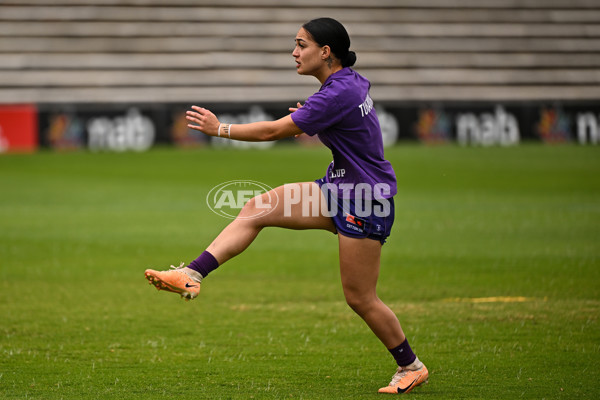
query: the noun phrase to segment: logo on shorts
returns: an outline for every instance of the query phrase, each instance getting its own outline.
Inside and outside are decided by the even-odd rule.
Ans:
[[[268,214],[274,210],[279,200],[277,195],[270,186],[260,182],[249,180],[235,180],[222,183],[212,188],[208,194],[206,199],[208,207],[216,214],[226,218],[233,219],[237,218],[244,219],[258,218]],[[239,215],[245,204],[252,199],[254,199],[254,205],[245,215]]]
[[[363,221],[350,214],[347,214],[346,217],[346,221],[359,226],[359,227],[363,227],[364,223]]]

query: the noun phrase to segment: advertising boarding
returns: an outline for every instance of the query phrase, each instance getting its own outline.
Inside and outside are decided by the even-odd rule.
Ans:
[[[205,147],[247,149],[267,149],[282,143],[293,143],[306,146],[314,145],[319,139],[305,135],[276,142],[250,143],[211,137],[188,128],[185,113],[192,104],[127,104],[42,105],[0,106],[0,152],[19,151],[34,151],[38,146],[56,151],[86,150],[92,152],[142,152],[158,145],[175,146],[181,148]],[[569,102],[539,103],[466,103],[426,102],[416,103],[374,103],[373,107],[379,119],[384,146],[392,146],[407,142],[419,142],[426,145],[452,144],[466,147],[515,146],[525,142],[540,142],[553,145],[560,144],[599,145],[600,141],[600,101],[580,103]],[[288,114],[289,104],[277,103],[243,104],[201,104],[216,114],[220,120],[233,125],[280,118]]]

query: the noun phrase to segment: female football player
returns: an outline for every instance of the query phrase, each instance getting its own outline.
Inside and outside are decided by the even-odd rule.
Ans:
[[[315,76],[321,84],[320,90],[308,98],[304,104],[290,109],[290,114],[278,120],[231,125],[220,121],[207,109],[195,105],[187,112],[188,126],[205,134],[244,141],[270,141],[303,134],[316,135],[332,151],[333,159],[324,177],[315,181],[294,184],[295,202],[290,202],[290,185],[280,186],[247,202],[236,219],[225,228],[192,264],[165,271],[146,270],[145,277],[159,289],[174,292],[189,300],[198,296],[201,281],[212,271],[247,248],[264,227],[278,227],[296,229],[323,229],[338,235],[341,278],[346,303],[363,319],[396,360],[398,368],[389,385],[378,390],[384,393],[406,393],[428,380],[428,370],[412,351],[397,317],[376,295],[376,286],[380,269],[380,258],[382,246],[389,234],[394,220],[394,196],[396,192],[396,177],[391,165],[384,157],[381,130],[369,93],[370,82],[350,68],[356,62],[356,54],[349,50],[350,40],[344,26],[332,18],[320,18],[308,22],[301,27],[296,35],[293,56],[298,74]],[[256,218],[251,218],[259,213],[258,207],[266,203],[274,194],[280,200],[272,211]],[[314,192],[318,192],[318,212],[307,214],[303,201],[314,201]]]

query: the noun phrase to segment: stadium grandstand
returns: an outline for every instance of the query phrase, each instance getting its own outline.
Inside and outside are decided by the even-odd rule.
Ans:
[[[0,7],[0,103],[64,103],[163,102],[180,103],[204,101],[221,102],[277,101],[292,103],[315,92],[314,78],[296,75],[291,54],[294,36],[301,24],[315,17],[327,16],[339,19],[347,26],[358,58],[356,69],[371,79],[373,97],[381,101],[563,101],[600,99],[600,3],[596,0],[309,0],[203,0],[4,0]]]

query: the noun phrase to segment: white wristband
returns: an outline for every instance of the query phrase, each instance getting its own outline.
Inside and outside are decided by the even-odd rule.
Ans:
[[[218,131],[218,137],[222,136],[221,135],[221,128],[222,124],[219,124]]]

